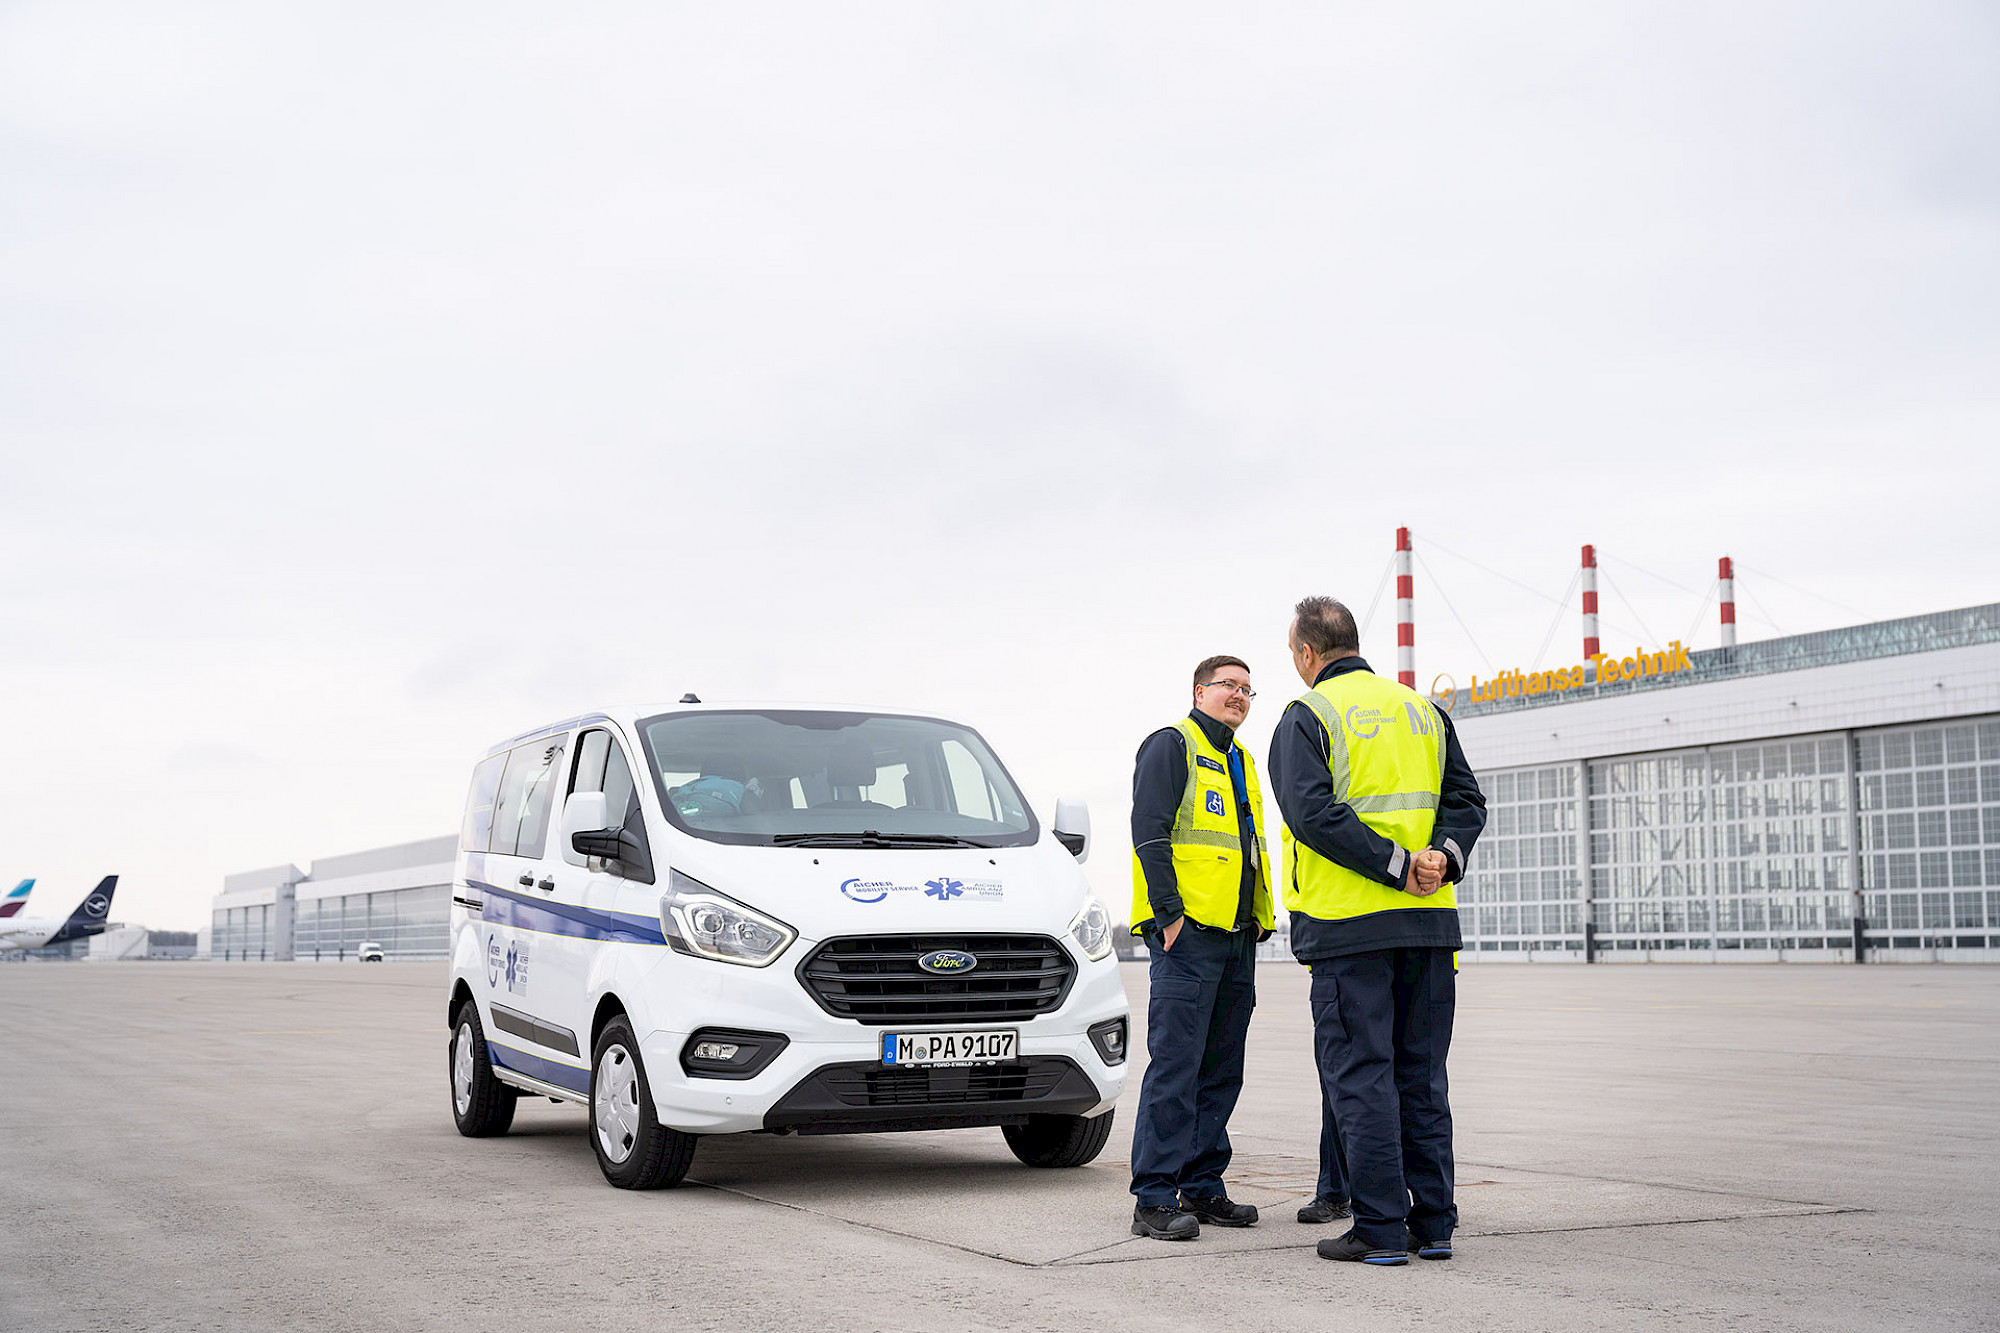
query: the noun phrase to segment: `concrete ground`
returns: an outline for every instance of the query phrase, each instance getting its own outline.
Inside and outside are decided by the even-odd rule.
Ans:
[[[1340,1229],[1298,1226],[1291,1211],[1311,1189],[1318,1122],[1303,969],[1265,965],[1230,1178],[1232,1195],[1265,1208],[1261,1225],[1177,1246],[1129,1238],[1125,1162],[1137,1071],[1111,1145],[1093,1167],[1055,1173],[1018,1166],[993,1130],[913,1135],[705,1140],[685,1188],[647,1195],[612,1190],[598,1176],[580,1108],[524,1101],[513,1135],[483,1142],[459,1138],[448,1115],[442,965],[133,964],[0,966],[0,1329],[905,1329],[1108,1330],[1441,1327],[1453,1330],[1663,1328],[1902,1330],[2000,1328],[2000,969],[1925,967],[1468,967],[1453,1063],[1462,1222],[1457,1259],[1385,1270],[1318,1260],[1312,1243]],[[1143,1009],[1144,965],[1126,965],[1127,990]]]

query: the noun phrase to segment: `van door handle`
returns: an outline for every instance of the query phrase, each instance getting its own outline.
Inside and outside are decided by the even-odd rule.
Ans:
[[[534,877],[530,874],[523,874],[519,877],[518,882],[521,886],[530,887],[534,885]]]
[[[555,886],[553,879],[542,879],[535,885],[540,889],[546,891],[552,891]]]

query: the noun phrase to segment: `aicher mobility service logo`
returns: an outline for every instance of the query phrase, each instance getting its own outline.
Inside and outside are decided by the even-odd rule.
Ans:
[[[497,987],[504,964],[502,950],[496,933],[489,933],[487,941],[487,971],[489,987]]]
[[[840,890],[843,895],[853,901],[863,903],[876,903],[885,900],[895,886],[886,881],[865,881],[858,878],[851,878],[841,883]]]

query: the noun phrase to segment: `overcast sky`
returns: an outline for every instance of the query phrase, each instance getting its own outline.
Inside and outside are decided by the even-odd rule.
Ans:
[[[2000,418],[2000,11],[1981,3],[1360,6],[1127,4],[157,5],[0,3],[0,718],[17,756],[0,777],[0,880],[37,876],[36,910],[62,911],[104,872],[123,875],[116,916],[166,929],[201,926],[224,874],[454,831],[471,763],[496,739],[612,699],[855,699],[950,711],[982,728],[1046,815],[1059,793],[1088,798],[1102,838],[1091,876],[1122,916],[1131,752],[1183,709],[1193,662],[1214,651],[1245,656],[1262,693],[1244,733],[1260,755],[1294,681],[1282,641],[1292,601],[1329,592],[1366,614],[1401,524],[1417,533],[1419,678],[1579,660],[1573,575],[1582,542],[1602,548],[1607,641],[1715,644],[1715,557],[1737,558],[1746,639],[1997,600],[1993,454]],[[1393,593],[1384,593],[1363,650],[1393,670]]]

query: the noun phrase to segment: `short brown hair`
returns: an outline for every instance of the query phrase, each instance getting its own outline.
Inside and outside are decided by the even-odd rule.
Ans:
[[[1295,632],[1300,642],[1320,657],[1333,658],[1359,653],[1359,637],[1351,611],[1337,600],[1322,596],[1307,596],[1295,605]]]
[[[1209,683],[1213,672],[1223,666],[1240,666],[1247,674],[1250,670],[1248,664],[1238,657],[1222,655],[1205,658],[1194,670],[1193,683],[1196,687]]]

